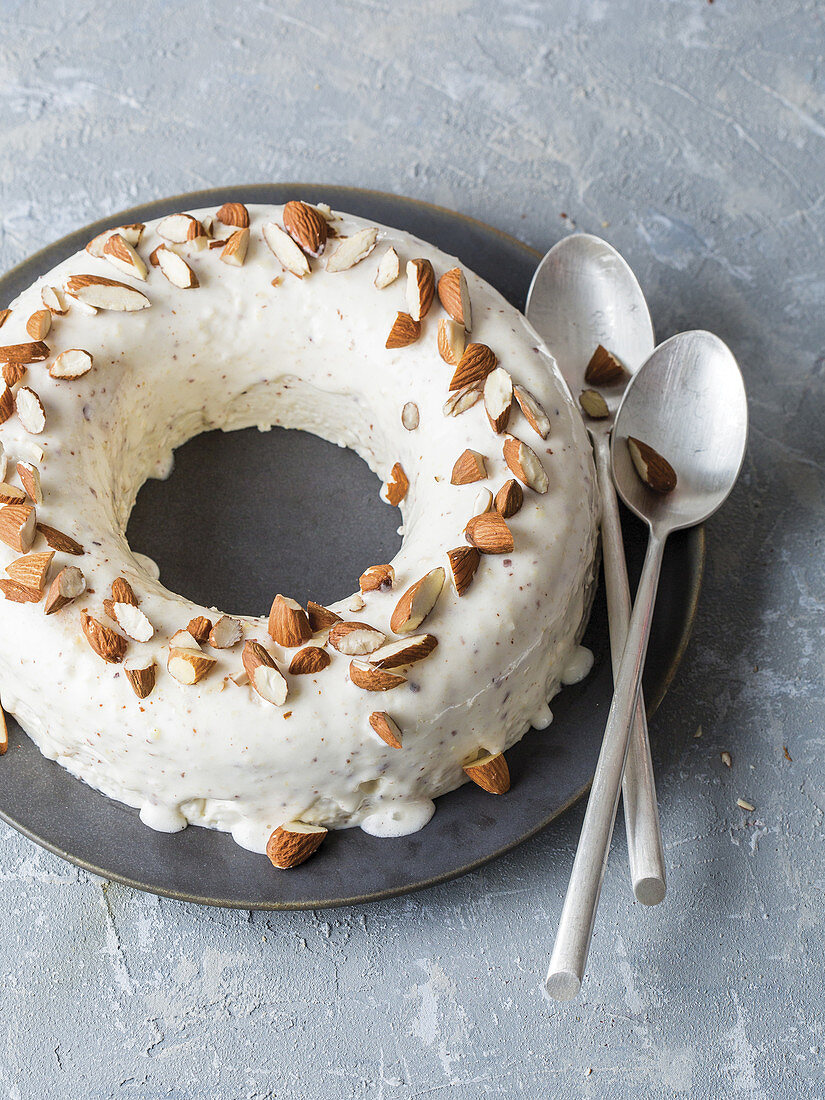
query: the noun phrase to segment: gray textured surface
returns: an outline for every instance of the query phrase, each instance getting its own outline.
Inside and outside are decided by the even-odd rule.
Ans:
[[[709,569],[697,629],[680,677],[653,724],[671,888],[665,906],[646,912],[629,900],[621,834],[608,872],[589,978],[579,1002],[564,1008],[545,1002],[539,988],[580,822],[580,812],[480,873],[427,893],[361,910],[275,916],[200,910],[103,885],[0,827],[1,977],[0,1094],[20,1100],[48,1097],[282,1097],[555,1096],[823,1096],[823,752],[822,565],[825,346],[822,181],[825,164],[825,100],[822,11],[815,0],[662,0],[343,2],[71,0],[4,0],[0,49],[0,264],[5,268],[69,229],[136,201],[213,184],[294,178],[371,186],[430,199],[489,221],[544,249],[574,225],[606,236],[624,252],[642,279],[660,337],[686,327],[709,327],[728,341],[744,366],[752,400],[752,445],[740,488],[709,530]],[[738,795],[757,805],[752,815],[736,808]]]

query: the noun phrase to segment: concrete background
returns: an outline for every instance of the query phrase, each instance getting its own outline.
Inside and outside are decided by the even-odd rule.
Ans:
[[[544,250],[574,226],[604,235],[624,252],[641,278],[661,338],[687,327],[708,327],[728,341],[745,369],[752,402],[752,444],[740,487],[709,531],[709,568],[696,631],[680,676],[653,725],[671,889],[663,907],[645,912],[628,896],[623,835],[616,836],[587,983],[579,1001],[565,1008],[545,1001],[540,986],[581,819],[580,809],[514,854],[467,878],[422,894],[358,910],[278,915],[199,910],[96,881],[0,826],[0,1095],[19,1100],[47,1097],[209,1098],[616,1097],[823,1097],[823,575],[823,481],[825,77],[822,6],[815,0],[551,0],[197,1],[3,0],[0,24],[0,265],[4,269],[70,229],[137,201],[215,184],[300,179],[369,186],[429,199],[480,217]],[[740,795],[756,805],[754,814],[736,808]]]

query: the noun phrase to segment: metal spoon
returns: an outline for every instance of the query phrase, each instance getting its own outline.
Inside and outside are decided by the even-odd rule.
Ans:
[[[748,419],[744,383],[735,359],[724,343],[706,331],[678,334],[660,345],[630,382],[616,418],[611,449],[613,475],[622,500],[650,527],[650,538],[607,723],[546,981],[547,992],[563,1001],[575,996],[581,985],[610,843],[633,715],[638,696],[665,542],[670,532],[702,523],[719,508],[734,486],[744,458]],[[673,492],[656,494],[642,482],[632,462],[626,443],[630,436],[649,444],[673,466],[679,479]]]
[[[598,237],[577,233],[561,240],[548,252],[536,270],[528,294],[526,315],[550,348],[575,400],[585,386],[585,368],[599,343],[616,355],[633,374],[654,350],[654,333],[643,293],[630,267],[614,248]],[[665,866],[644,702],[640,694],[623,781],[623,802],[632,885],[637,899],[648,906],[662,902],[666,891]],[[616,493],[610,470],[609,442],[615,414],[627,380],[603,392],[611,414],[602,420],[585,419],[591,437],[603,511],[601,523],[603,558],[613,671],[615,677],[627,635],[631,601]]]

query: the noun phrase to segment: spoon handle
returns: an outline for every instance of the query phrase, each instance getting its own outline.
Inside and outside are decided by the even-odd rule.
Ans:
[[[642,904],[653,905],[662,902],[666,891],[666,874],[655,785],[643,696],[640,691],[633,723],[622,785],[622,798],[632,884],[635,896]],[[602,503],[601,532],[611,652],[614,680],[617,675],[626,640],[631,610],[631,600],[616,491],[610,468],[609,437],[600,432],[593,440],[597,474]]]
[[[634,714],[638,698],[662,560],[664,540],[652,531],[629,625],[627,640],[620,665],[606,727],[545,984],[548,994],[559,1000],[570,1000],[580,991],[610,845]]]

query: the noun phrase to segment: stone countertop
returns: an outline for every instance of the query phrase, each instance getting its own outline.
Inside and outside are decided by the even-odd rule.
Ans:
[[[578,1002],[562,1007],[543,998],[541,984],[581,821],[580,807],[514,853],[448,885],[366,908],[300,914],[245,913],[192,908],[97,880],[0,826],[2,1037],[0,1041],[0,1094],[14,1100],[48,1097],[223,1098],[602,1097],[823,1097],[824,815],[823,580],[825,327],[823,262],[825,143],[824,20],[818,0],[744,4],[735,0],[544,0],[276,0],[124,3],[120,0],[5,0],[0,41],[0,265],[4,270],[68,230],[142,200],[218,184],[297,179],[373,187],[428,199],[487,221],[544,250],[574,227],[604,235],[624,253],[644,284],[659,337],[701,326],[726,339],[744,368],[751,401],[751,444],[740,485],[708,530],[708,568],[696,628],[681,671],[652,726],[671,890],[665,904],[649,912],[634,903],[628,887],[623,829],[617,829],[585,988]]]

